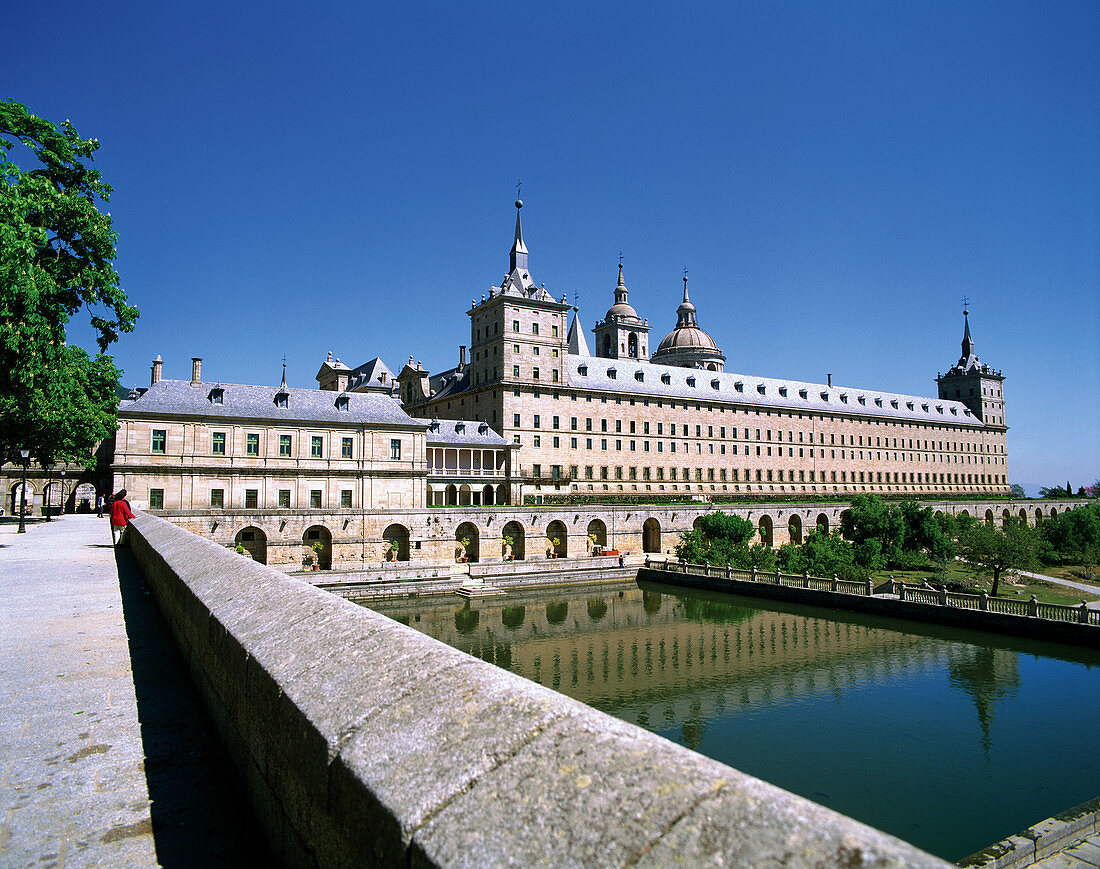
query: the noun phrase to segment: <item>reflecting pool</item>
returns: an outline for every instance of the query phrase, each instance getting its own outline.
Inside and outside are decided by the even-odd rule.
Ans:
[[[1100,651],[667,586],[631,583],[513,593],[466,604],[455,597],[369,604],[373,608],[464,651],[904,839],[953,862],[1064,809],[1100,794]]]

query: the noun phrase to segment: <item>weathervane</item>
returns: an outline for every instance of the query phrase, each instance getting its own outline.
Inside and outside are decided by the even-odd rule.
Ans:
[[[521,188],[522,184],[522,180],[521,179],[517,179],[516,190],[517,188],[517,198],[520,198]]]
[[[969,307],[970,302],[968,297],[964,295],[962,299],[962,303],[964,308],[964,313]]]

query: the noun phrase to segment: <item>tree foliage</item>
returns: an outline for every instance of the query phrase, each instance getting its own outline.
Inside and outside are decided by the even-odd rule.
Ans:
[[[676,548],[677,557],[688,562],[727,565],[740,569],[773,570],[775,565],[775,551],[756,543],[749,545],[756,534],[756,526],[750,520],[717,511],[700,516],[693,530],[683,534]]]
[[[1095,564],[1095,551],[1100,548],[1100,503],[1093,502],[1079,508],[1065,511],[1044,521],[1040,527],[1040,531],[1049,548],[1046,554],[1051,561],[1082,563],[1089,561]]]
[[[976,570],[990,574],[992,580],[992,595],[997,596],[1001,576],[1005,571],[1014,569],[1027,570],[1037,566],[1043,543],[1040,533],[1022,519],[1005,519],[1004,527],[999,529],[990,524],[978,522],[970,525],[957,542],[962,555]]]
[[[94,444],[114,433],[118,371],[105,351],[121,332],[131,332],[139,312],[127,302],[114,267],[116,235],[109,214],[99,210],[109,199],[111,188],[89,164],[100,143],[80,138],[70,121],[58,125],[36,116],[20,103],[0,100],[0,459],[13,460],[18,448],[29,448],[34,458],[44,463],[61,460],[94,464]],[[88,312],[100,352],[93,358],[80,348],[66,345],[66,324],[83,308]],[[26,148],[41,165],[23,171],[10,157],[13,149]]]
[[[813,576],[826,577],[837,576],[841,579],[860,580],[867,578],[869,572],[855,562],[855,546],[839,536],[827,534],[814,529],[810,531],[802,545],[785,544],[780,549],[777,556],[778,564],[783,571],[791,573],[808,573]]]
[[[842,537],[852,543],[855,564],[872,571],[887,568],[909,568],[925,564],[929,559],[942,560],[953,556],[953,538],[956,527],[953,517],[935,514],[931,507],[923,506],[918,501],[907,500],[896,505],[887,503],[875,494],[861,494],[854,497],[850,508],[842,512],[840,525]]]

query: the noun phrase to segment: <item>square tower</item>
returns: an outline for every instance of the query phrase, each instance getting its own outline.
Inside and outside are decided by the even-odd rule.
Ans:
[[[1003,393],[1003,376],[1001,372],[981,363],[975,353],[968,322],[968,311],[964,311],[964,334],[962,342],[962,355],[956,365],[937,378],[939,398],[961,401],[987,426],[1006,430]]]

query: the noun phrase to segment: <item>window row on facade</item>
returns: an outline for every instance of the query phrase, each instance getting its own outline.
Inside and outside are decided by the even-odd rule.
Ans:
[[[281,433],[268,437],[258,432],[245,433],[242,453],[230,447],[232,440],[226,431],[210,431],[208,456],[242,455],[247,458],[257,458],[273,455],[280,458],[355,459],[355,438],[346,436],[338,437],[319,435],[308,435],[299,439],[299,448],[308,443],[308,453],[299,454],[295,452],[295,435]],[[164,455],[168,453],[168,429],[154,428],[150,432],[150,443],[149,452],[154,455]],[[389,460],[398,460],[402,459],[402,440],[392,437],[389,441]],[[331,456],[326,450],[326,440],[329,445],[338,444],[339,453]]]

